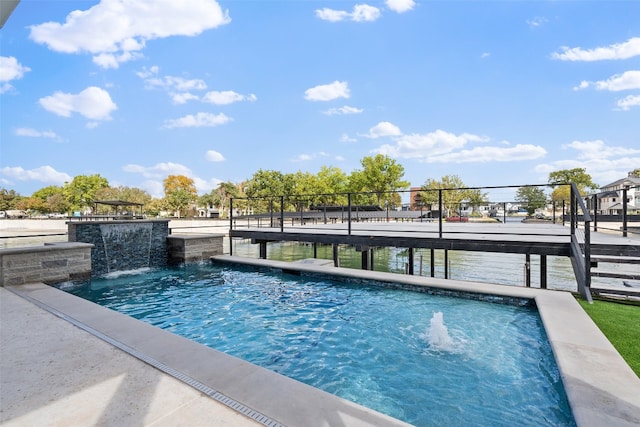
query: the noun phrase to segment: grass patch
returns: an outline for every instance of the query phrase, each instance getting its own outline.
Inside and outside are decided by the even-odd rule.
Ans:
[[[586,312],[592,319],[636,374],[640,378],[640,306],[628,304],[596,300],[591,305],[579,298],[578,301]]]

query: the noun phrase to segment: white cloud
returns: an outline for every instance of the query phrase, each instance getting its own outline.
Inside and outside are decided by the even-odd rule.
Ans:
[[[563,148],[570,148],[575,150],[578,152],[577,157],[578,159],[587,160],[599,160],[614,157],[620,157],[629,156],[637,154],[640,154],[640,149],[635,149],[613,146],[607,146],[605,142],[601,140],[595,140],[593,141],[573,141],[569,144],[563,145]]]
[[[373,151],[396,158],[415,159],[422,162],[431,163],[471,163],[496,161],[501,162],[529,160],[540,158],[546,156],[546,151],[542,146],[527,144],[519,144],[512,146],[508,143],[488,145],[490,138],[467,133],[455,134],[441,130],[437,130],[426,134],[416,134],[402,135],[396,138],[394,144],[385,144]],[[484,145],[466,148],[469,143],[481,143]]]
[[[340,142],[357,142],[357,139],[349,136],[347,133],[343,133],[340,138]]]
[[[164,163],[159,163],[153,166],[149,167],[133,164],[128,164],[123,167],[123,171],[133,173],[139,174],[146,178],[155,179],[163,179],[170,175],[182,175],[191,177],[192,171],[187,167],[181,164],[169,162]]]
[[[481,59],[485,59],[489,57],[490,57],[491,54],[488,52],[483,52],[481,55]]]
[[[575,90],[585,89],[593,85],[598,90],[618,91],[640,89],[640,70],[633,70],[631,71],[627,71],[623,73],[612,76],[608,79],[594,82],[582,81],[578,87],[574,88]]]
[[[316,17],[320,19],[332,22],[337,22],[345,20],[350,20],[356,22],[371,22],[377,20],[381,15],[380,9],[376,7],[365,4],[356,4],[351,12],[326,8],[315,10]]]
[[[640,149],[615,146],[610,146],[601,140],[595,140],[591,141],[574,141],[568,144],[563,145],[562,148],[576,151],[567,156],[568,159],[559,160],[554,162],[537,165],[535,169],[536,172],[547,176],[551,172],[565,169],[584,168],[594,181],[601,185],[605,185],[618,179],[622,176],[626,176],[628,171],[635,169],[640,162]]]
[[[319,9],[315,11],[316,16],[320,19],[332,22],[338,22],[350,18],[351,14],[349,12],[330,9],[328,8],[322,8],[324,9]]]
[[[338,115],[357,114],[361,113],[365,110],[359,108],[348,106],[344,105],[346,106],[336,108],[332,108],[323,112],[324,114],[329,115]]]
[[[395,125],[389,122],[380,122],[371,128],[370,128],[368,133],[361,136],[373,139],[389,136],[398,136],[402,135],[401,129]]]
[[[185,93],[177,93],[171,94],[171,98],[174,103],[177,104],[184,104],[192,100],[200,100],[199,96],[192,94],[188,92],[183,92]]]
[[[549,20],[543,17],[536,17],[534,18],[526,21],[530,28],[536,28],[541,26],[547,23],[548,21]]]
[[[588,88],[590,84],[590,82],[586,81],[582,81],[579,85],[573,88],[575,91],[580,90]]]
[[[547,152],[543,147],[529,144],[518,144],[512,147],[482,146],[473,148],[468,150],[463,150],[439,155],[429,156],[425,160],[430,163],[470,163],[503,162],[529,160],[537,159],[545,156]]]
[[[205,156],[208,161],[215,162],[220,162],[225,161],[225,160],[224,156],[220,153],[214,150],[208,150]]]
[[[317,153],[301,154],[290,160],[295,163],[298,162],[304,162],[313,160],[317,158],[323,158],[330,157],[329,153],[323,152],[315,152]]]
[[[293,159],[291,160],[294,162],[301,162],[308,161],[312,159],[312,156],[308,154],[301,154],[299,155]]]
[[[154,65],[155,66],[148,67],[150,68],[143,67],[141,71],[136,72],[137,76],[143,79],[147,79],[159,73],[159,67]]]
[[[3,175],[13,180],[26,181],[36,181],[52,185],[62,185],[66,182],[70,182],[73,178],[71,176],[65,173],[57,171],[50,166],[44,166],[29,170],[26,170],[21,167],[3,167],[0,171]]]
[[[380,10],[376,7],[371,6],[366,4],[359,4],[355,5],[353,11],[351,15],[351,19],[356,22],[371,22],[377,20],[381,15]]]
[[[377,151],[392,157],[403,158],[414,158],[426,161],[434,157],[450,153],[462,148],[467,144],[471,142],[488,142],[488,138],[466,133],[458,135],[438,129],[436,131],[425,134],[417,134],[403,135],[397,139],[395,145],[388,144],[380,147]]]
[[[403,13],[409,11],[413,9],[415,5],[415,0],[386,0],[385,3],[388,8],[393,11],[399,13]]]
[[[55,132],[51,131],[40,131],[30,128],[16,128],[13,133],[17,136],[22,136],[29,137],[40,138],[61,139]]]
[[[89,53],[94,55],[94,63],[105,68],[116,68],[120,63],[141,57],[140,52],[149,40],[174,36],[195,36],[206,30],[230,23],[228,11],[223,11],[215,0],[191,0],[186,3],[169,0],[105,0],[86,10],[77,10],[70,13],[64,23],[48,22],[30,27],[30,38],[37,43],[44,44],[53,51],[65,53]]]
[[[305,99],[311,101],[328,101],[340,98],[350,98],[350,91],[348,87],[348,83],[344,81],[337,81],[337,80],[329,84],[321,85],[310,88],[305,91]]]
[[[136,75],[143,79],[145,83],[145,87],[149,89],[158,88],[166,89],[170,92],[185,92],[195,90],[205,90],[207,87],[206,83],[200,79],[188,79],[177,76],[159,76],[159,67],[155,66],[148,69],[143,67],[142,71],[137,72]]]
[[[243,101],[247,101],[254,102],[258,99],[254,94],[244,95],[237,93],[233,91],[211,91],[202,96],[202,102],[210,103],[217,105],[227,105],[233,103]]]
[[[233,91],[210,91],[202,96],[192,93],[195,91],[201,91],[207,89],[207,85],[205,81],[201,79],[187,79],[182,77],[172,76],[159,76],[159,69],[156,65],[148,69],[144,68],[135,74],[144,80],[146,89],[153,89],[158,88],[166,90],[175,104],[184,104],[190,101],[197,100],[207,103],[218,105],[226,105],[237,102],[244,101],[256,102],[257,98],[255,94],[243,95]]]
[[[560,53],[556,52],[551,55],[553,59],[568,61],[588,61],[611,60],[617,60],[628,59],[636,56],[640,56],[640,37],[633,37],[625,42],[614,44],[604,47],[598,47],[594,49],[585,49],[578,47],[572,48],[566,47],[562,47]]]
[[[24,66],[19,63],[15,57],[10,57],[0,56],[0,94],[4,93],[12,89],[14,87],[7,82],[20,79],[24,76],[24,73],[31,71],[29,67]]]
[[[640,106],[640,95],[630,95],[622,99],[618,100],[617,105],[620,110],[622,110],[626,111],[633,107],[637,107]]]
[[[222,113],[216,114],[200,112],[194,115],[188,115],[181,118],[166,121],[164,127],[169,129],[179,127],[213,127],[225,124],[233,119]]]
[[[39,99],[40,105],[48,111],[63,117],[70,117],[73,113],[77,113],[89,119],[96,120],[111,120],[110,114],[118,108],[112,100],[108,92],[103,89],[94,86],[90,86],[77,94],[72,94],[60,92],[56,92],[52,95]]]
[[[604,81],[599,81],[595,83],[597,89],[600,90],[619,91],[636,89],[640,89],[640,71],[635,70],[633,71],[627,71],[621,74],[615,75]]]

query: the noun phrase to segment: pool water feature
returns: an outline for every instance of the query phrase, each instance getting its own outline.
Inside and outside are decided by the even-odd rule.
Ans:
[[[549,344],[535,307],[500,304],[407,291],[371,284],[328,280],[324,277],[311,277],[207,264],[189,264],[180,267],[92,280],[91,284],[69,290],[78,295],[118,311],[415,425],[575,425]]]

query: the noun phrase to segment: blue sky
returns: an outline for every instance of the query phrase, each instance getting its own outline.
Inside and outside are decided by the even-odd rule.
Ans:
[[[455,173],[469,186],[513,185],[546,183],[550,171],[583,166],[600,186],[616,180],[640,166],[640,1],[452,1],[384,0],[366,1],[174,0],[21,1],[0,32],[0,186],[27,195],[47,185],[61,185],[78,175],[101,174],[112,186],[141,187],[157,198],[163,196],[162,179],[174,174],[193,178],[200,195],[209,192],[222,181],[241,182],[260,169],[317,173],[322,166],[335,166],[347,173],[360,168],[360,159],[380,153],[388,155],[405,167],[405,178],[414,186]]]

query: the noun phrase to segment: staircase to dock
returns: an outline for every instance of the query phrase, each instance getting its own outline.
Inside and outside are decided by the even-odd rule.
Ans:
[[[592,248],[591,263],[590,273],[592,278],[596,277],[601,278],[608,278],[612,279],[612,285],[591,285],[591,292],[596,295],[626,297],[636,297],[640,299],[640,256],[622,248],[617,252],[613,251],[614,247],[608,247],[606,253],[601,253],[596,246]],[[637,245],[633,249],[638,250]]]

